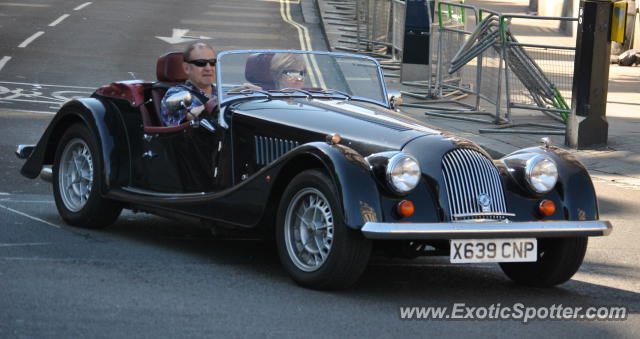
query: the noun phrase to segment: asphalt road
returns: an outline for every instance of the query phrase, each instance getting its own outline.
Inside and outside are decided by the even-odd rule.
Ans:
[[[58,216],[48,183],[21,177],[18,173],[21,163],[12,153],[17,143],[35,143],[57,107],[68,98],[114,80],[131,78],[154,79],[155,58],[166,51],[179,50],[184,44],[172,45],[156,37],[171,37],[174,28],[190,30],[186,35],[211,37],[210,42],[220,50],[244,48],[301,48],[297,30],[283,18],[280,1],[189,1],[100,1],[83,6],[84,1],[18,0],[0,3],[0,60],[4,60],[0,73],[0,338],[25,337],[324,337],[640,337],[640,235],[634,231],[640,197],[640,188],[596,180],[602,219],[611,220],[616,228],[610,237],[592,239],[583,267],[572,281],[553,289],[526,288],[509,283],[496,265],[451,265],[443,258],[427,258],[411,261],[375,257],[359,283],[349,290],[334,292],[313,291],[296,286],[281,269],[273,246],[247,237],[215,238],[205,230],[149,215],[124,213],[115,225],[105,230],[95,231],[66,226]],[[535,320],[527,324],[516,320],[454,321],[409,321],[400,319],[401,306],[451,306],[455,303],[483,307],[521,303],[527,306],[626,306],[631,314],[626,321],[565,321]],[[308,24],[315,50],[324,48],[317,26]],[[299,6],[291,4],[291,19],[303,24]],[[23,47],[18,47],[39,31],[45,32]],[[70,15],[51,27],[64,14]]]

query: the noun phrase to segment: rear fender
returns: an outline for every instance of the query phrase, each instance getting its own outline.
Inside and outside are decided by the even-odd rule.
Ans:
[[[125,159],[130,164],[131,155],[127,137],[119,143],[114,136],[119,131],[127,135],[124,123],[119,113],[110,112],[101,101],[95,98],[83,98],[67,102],[58,112],[45,131],[34,150],[21,169],[21,174],[29,178],[36,178],[40,173],[43,166],[53,164],[55,153],[60,140],[67,129],[73,124],[82,123],[90,130],[92,134],[97,136],[97,142],[100,149],[101,165],[104,177],[102,189],[103,193],[115,184],[118,180],[121,159]]]

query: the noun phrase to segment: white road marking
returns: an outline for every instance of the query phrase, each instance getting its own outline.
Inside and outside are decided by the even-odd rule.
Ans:
[[[0,113],[22,112],[24,113],[43,114],[50,115],[54,115],[58,112],[40,111],[27,110],[15,109],[8,109],[4,108],[6,109],[0,110]]]
[[[11,58],[10,56],[5,56],[1,59],[0,60],[0,70],[2,70],[2,69]]]
[[[52,243],[48,243],[42,242],[44,243],[0,243],[0,247],[12,247],[31,246],[35,246],[48,245]]]
[[[71,88],[90,89],[94,89],[94,91],[97,87],[76,86],[58,85],[45,84],[31,83],[10,82],[4,81],[0,81],[0,84],[10,84],[23,85],[27,85],[35,87],[43,87],[41,86],[50,87],[62,87]]]
[[[34,4],[22,3],[4,2],[0,2],[0,6],[6,6],[25,7],[49,7],[52,5],[44,4]]]
[[[138,261],[126,260],[100,259],[76,258],[56,258],[34,257],[4,257],[0,259],[8,261],[32,261],[55,262],[53,263],[60,262],[87,263],[91,264],[94,263],[127,263],[136,262]]]
[[[32,103],[49,104],[56,107],[48,107],[56,110],[64,103],[70,100],[90,96],[92,91],[82,90],[60,90],[48,88],[44,88],[38,85],[34,86],[17,86],[17,88],[9,88],[9,86],[3,86],[0,83],[0,102],[25,102]],[[28,87],[32,88],[24,88]]]
[[[17,99],[13,97],[6,97],[4,98],[0,98],[0,102],[5,101],[24,102],[37,103],[50,104],[54,104],[58,103],[62,104],[63,102],[62,100],[61,102],[55,101],[47,101],[39,100],[21,99]],[[29,95],[26,95],[26,97],[29,97]],[[20,95],[15,95],[18,96]]]
[[[197,37],[193,36],[189,36],[185,35],[189,32],[189,29],[172,28],[172,37],[166,37],[156,36],[156,38],[160,39],[170,44],[176,44],[200,39],[203,40],[212,39],[209,37],[203,36]]]
[[[40,31],[35,33],[30,37],[28,38],[19,45],[18,44],[18,48],[24,48],[26,47],[32,42],[39,37],[45,33],[44,31]]]
[[[0,195],[5,195],[3,196],[10,195],[10,193],[4,192],[0,192]]]
[[[69,17],[69,14],[64,14],[57,19],[50,23],[48,26],[53,27],[55,26],[64,20],[68,17]]]
[[[293,26],[298,32],[300,44],[302,50],[310,51],[313,50],[307,27],[296,22],[292,19],[290,7],[290,0],[280,0],[280,10],[283,20]],[[317,87],[326,88],[326,85],[318,66],[314,55],[309,56],[305,55],[305,59],[312,65],[311,70],[309,73],[313,87]],[[316,82],[319,81],[319,84]]]
[[[7,199],[0,199],[1,202],[23,203],[55,203],[55,201],[51,200],[14,200],[10,198],[5,198]]]
[[[84,3],[80,5],[75,8],[74,7],[74,11],[78,11],[92,4],[92,2],[87,2],[85,3]]]
[[[38,221],[50,226],[54,227],[61,230],[61,226],[52,223],[47,221],[30,215],[0,204],[0,208],[3,208],[11,212],[15,213],[33,220]]]

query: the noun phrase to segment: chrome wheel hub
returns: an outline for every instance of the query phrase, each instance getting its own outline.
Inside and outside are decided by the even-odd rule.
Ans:
[[[58,170],[58,184],[62,201],[67,209],[73,212],[78,212],[85,206],[89,198],[93,184],[93,176],[94,172],[91,152],[85,141],[79,138],[74,138],[67,143],[62,153]]]
[[[292,199],[287,209],[284,228],[285,243],[289,256],[297,267],[303,271],[310,272],[317,270],[324,264],[330,253],[333,241],[334,229],[332,210],[325,196],[318,190],[314,188],[305,188],[297,193]]]

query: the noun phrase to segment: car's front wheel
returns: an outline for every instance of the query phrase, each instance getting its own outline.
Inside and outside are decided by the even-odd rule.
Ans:
[[[588,238],[584,237],[576,238],[544,238],[538,240],[538,256],[536,262],[526,263],[501,263],[500,265],[504,273],[512,280],[517,283],[525,285],[541,287],[551,287],[565,282],[570,279],[578,270],[582,263],[587,248]]]
[[[61,139],[55,154],[53,169],[53,186],[55,203],[61,217],[69,224],[89,228],[98,228],[108,226],[116,220],[122,209],[118,203],[102,197],[99,189],[103,179],[103,174],[96,141],[87,128],[81,124],[75,124],[68,128]]]
[[[307,170],[296,176],[285,189],[278,211],[276,230],[276,238],[279,255],[284,268],[296,282],[304,286],[321,289],[344,288],[354,283],[360,276],[366,267],[371,251],[371,242],[363,237],[361,233],[351,229],[346,226],[332,181],[320,170]]]

